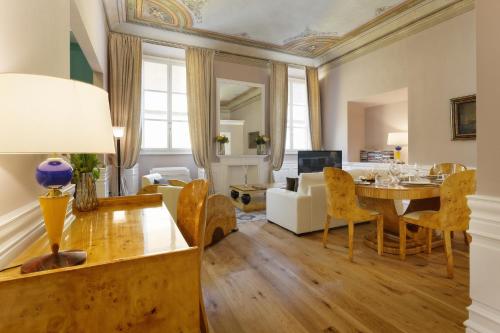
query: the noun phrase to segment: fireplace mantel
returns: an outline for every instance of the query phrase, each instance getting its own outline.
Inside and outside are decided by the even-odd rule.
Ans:
[[[219,161],[218,163],[212,163],[214,185],[216,192],[224,194],[229,194],[229,185],[238,184],[244,184],[245,180],[245,173],[246,171],[248,183],[259,184],[268,183],[270,174],[270,162],[269,155],[218,155]]]

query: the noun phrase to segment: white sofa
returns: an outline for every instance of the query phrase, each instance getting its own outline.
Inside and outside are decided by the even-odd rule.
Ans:
[[[304,173],[299,176],[299,183],[297,192],[289,191],[282,188],[271,188],[267,190],[266,197],[266,208],[267,220],[298,234],[321,230],[323,229],[326,216],[326,196],[324,178],[322,171],[317,173]],[[346,225],[344,221],[335,220],[331,222],[330,227],[336,227]]]
[[[177,205],[178,198],[182,187],[177,186],[165,185],[159,185],[157,188],[157,193],[161,193],[163,197],[163,201],[175,221],[176,221]],[[144,175],[141,180],[142,184],[142,188],[149,185],[155,185],[155,179],[161,179],[162,175],[158,173],[152,173],[154,174]]]

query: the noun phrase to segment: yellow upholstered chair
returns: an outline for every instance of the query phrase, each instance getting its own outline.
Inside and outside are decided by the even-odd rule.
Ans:
[[[378,254],[383,255],[383,215],[375,211],[364,209],[359,207],[356,198],[354,180],[350,174],[340,169],[329,167],[325,167],[324,173],[326,189],[327,205],[327,214],[324,227],[323,246],[326,247],[329,228],[331,218],[339,219],[347,221],[348,225],[349,243],[349,260],[353,260],[354,223],[365,221],[377,221],[377,234]]]
[[[467,203],[467,195],[475,193],[475,179],[476,175],[474,169],[453,174],[446,178],[441,187],[440,192],[440,207],[439,211],[418,211],[407,214],[400,217],[400,257],[404,261],[406,253],[406,224],[409,223],[421,226],[427,228],[427,252],[431,253],[432,233],[432,229],[441,230],[444,237],[444,242],[447,259],[447,269],[448,277],[453,278],[453,260],[451,240],[451,231],[464,231],[468,229],[470,217],[470,210]]]
[[[181,191],[178,199],[177,210],[177,225],[190,246],[197,246],[200,252],[200,273],[201,271],[202,256],[204,248],[206,220],[206,216],[208,192],[208,181],[200,179],[193,181],[185,186]],[[200,283],[200,332],[208,332],[208,322],[205,309],[201,287],[201,280]]]
[[[457,163],[441,163],[432,167],[429,172],[429,175],[434,176],[441,174],[449,175],[467,170],[467,169],[464,165]],[[469,236],[466,231],[463,231],[463,235],[466,245],[469,245],[470,241]],[[452,231],[451,236],[453,239],[454,234]]]
[[[464,165],[457,163],[441,163],[432,167],[429,172],[429,175],[433,175],[444,174],[450,175],[455,173],[460,172],[467,170],[467,169]]]
[[[185,187],[188,183],[184,181],[176,179],[169,179],[168,181],[169,185],[174,186],[181,187]]]

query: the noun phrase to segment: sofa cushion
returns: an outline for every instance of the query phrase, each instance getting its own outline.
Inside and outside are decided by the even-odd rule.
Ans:
[[[315,173],[304,173],[300,174],[299,179],[298,189],[297,192],[303,194],[307,194],[311,185],[320,185],[325,183],[324,178],[323,172],[317,172]]]
[[[158,178],[154,179],[154,184],[163,185],[167,185],[169,184],[167,179],[166,179],[162,177],[160,178]]]
[[[289,191],[297,192],[298,186],[298,178],[288,177],[286,177],[286,189]]]

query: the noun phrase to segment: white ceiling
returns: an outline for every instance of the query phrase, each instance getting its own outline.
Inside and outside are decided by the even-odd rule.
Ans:
[[[311,0],[307,1],[273,0],[207,0],[201,10],[201,22],[194,22],[194,28],[232,35],[244,33],[247,38],[272,44],[283,45],[289,40],[302,34],[308,29],[312,32],[341,37],[351,31],[368,22],[390,7],[401,3],[405,0]]]
[[[241,95],[245,93],[251,89],[253,89],[254,88],[246,85],[233,83],[224,83],[220,85],[220,101],[224,103],[226,103]]]

